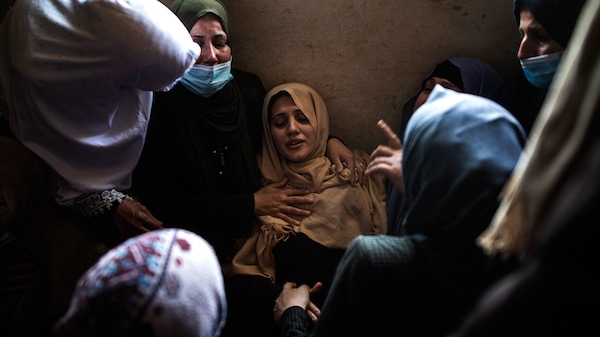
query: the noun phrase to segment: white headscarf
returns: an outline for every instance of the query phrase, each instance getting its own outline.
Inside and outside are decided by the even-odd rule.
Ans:
[[[213,249],[204,239],[193,233],[185,230],[172,228],[153,231],[130,239],[109,251],[81,277],[77,284],[68,312],[60,319],[55,328],[55,336],[120,336],[149,335],[158,337],[177,336],[215,337],[220,335],[226,319],[227,306],[221,269]]]

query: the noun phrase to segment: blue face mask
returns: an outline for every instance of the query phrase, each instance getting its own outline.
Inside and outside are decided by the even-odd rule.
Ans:
[[[563,52],[553,53],[520,60],[521,66],[526,77],[530,83],[539,88],[546,89],[549,87],[560,62]]]
[[[209,97],[223,88],[233,77],[231,74],[231,58],[229,61],[213,66],[207,66],[198,64],[193,66],[189,71],[184,74],[180,81],[186,88],[200,96],[205,97]]]

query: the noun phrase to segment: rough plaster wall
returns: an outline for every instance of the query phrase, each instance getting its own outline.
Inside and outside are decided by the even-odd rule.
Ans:
[[[510,85],[519,70],[515,55],[520,37],[512,17],[512,0],[227,0],[223,0],[230,13],[234,65],[241,69],[253,72],[260,76],[267,90],[280,83],[293,81],[304,82],[319,91],[325,100],[330,113],[331,133],[341,137],[349,147],[372,151],[383,139],[375,125],[381,117],[398,128],[403,104],[416,93],[424,76],[441,60],[455,56],[478,57],[494,66]]]

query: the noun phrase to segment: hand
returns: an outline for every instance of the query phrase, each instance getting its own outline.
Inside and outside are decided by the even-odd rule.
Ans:
[[[114,213],[113,219],[119,231],[124,237],[128,238],[153,230],[162,228],[162,222],[154,217],[147,208],[147,207],[136,201],[125,199],[117,206],[115,214]]]
[[[335,166],[339,175],[344,168],[348,168],[350,172],[354,172],[354,179],[349,179],[350,184],[353,186],[360,183],[360,184],[365,183],[366,177],[364,174],[366,168],[366,164],[363,159],[358,156],[355,156],[354,152],[349,149],[337,138],[331,138],[328,142],[326,150],[326,155]]]
[[[311,322],[315,323],[317,321],[320,314],[320,310],[314,303],[310,301],[310,296],[315,294],[322,289],[322,282],[317,282],[311,289],[306,285],[297,286],[297,284],[292,282],[286,282],[283,286],[283,288],[275,303],[273,310],[274,314],[274,319],[277,324],[280,324],[281,317],[284,311],[289,308],[294,306],[298,306],[305,309],[307,313],[307,315]]]
[[[304,189],[295,189],[285,188],[289,179],[285,178],[280,181],[264,186],[254,193],[255,207],[255,215],[270,215],[281,219],[293,225],[298,225],[301,223],[291,216],[308,216],[312,213],[307,209],[299,208],[298,205],[308,205],[312,204],[314,200],[312,196],[306,195],[311,191]]]
[[[365,172],[366,175],[377,173],[381,173],[385,174],[399,192],[404,194],[404,188],[402,180],[402,145],[399,138],[391,129],[387,123],[383,120],[379,120],[377,125],[387,140],[388,145],[380,145],[371,153],[370,162]]]

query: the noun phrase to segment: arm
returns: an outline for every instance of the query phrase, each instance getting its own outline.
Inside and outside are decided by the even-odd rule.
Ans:
[[[280,319],[281,332],[280,337],[304,337],[309,336],[309,324],[307,315],[306,311],[302,308],[298,306],[294,306],[288,308],[281,314]]]
[[[110,217],[121,235],[125,238],[129,238],[149,231],[162,228],[162,222],[155,218],[146,207],[129,196],[115,189],[111,189],[83,195],[77,198],[70,207],[87,218]]]

